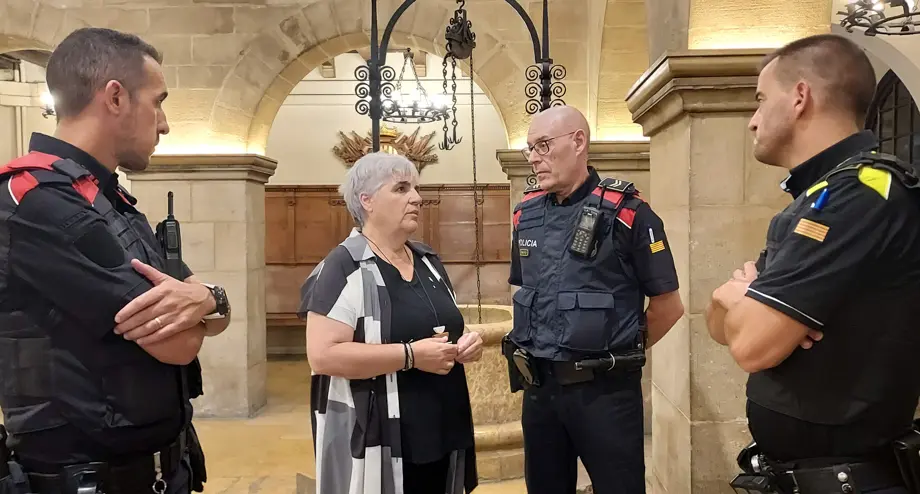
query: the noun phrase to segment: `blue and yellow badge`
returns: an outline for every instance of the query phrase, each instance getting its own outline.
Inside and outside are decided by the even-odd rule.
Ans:
[[[656,242],[652,228],[649,228],[650,246],[651,253],[657,253],[665,250],[665,246],[663,240],[657,240]]]
[[[795,233],[820,242],[824,241],[829,230],[828,226],[816,222],[808,219],[802,218],[799,222],[794,230]]]

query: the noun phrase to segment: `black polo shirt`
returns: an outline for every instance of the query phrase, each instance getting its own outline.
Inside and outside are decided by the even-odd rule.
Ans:
[[[9,284],[0,290],[0,311],[5,312],[22,309],[22,304],[34,301],[50,304],[57,312],[74,321],[70,331],[85,332],[85,338],[102,338],[114,333],[115,315],[129,302],[153,287],[150,281],[134,270],[118,242],[106,228],[105,220],[70,183],[63,182],[36,186],[23,196],[7,221],[10,235],[8,258]],[[184,409],[177,400],[175,423],[161,424],[162,432],[122,430],[119,434],[135,434],[145,439],[135,442],[136,451],[113,451],[92,441],[74,424],[15,436],[12,442],[13,448],[25,459],[51,464],[97,460],[122,454],[128,455],[168,444],[176,438],[184,420],[190,419],[191,408]],[[118,183],[118,176],[80,148],[50,136],[34,133],[30,142],[30,150],[72,160],[90,171],[98,182],[99,191],[109,199],[118,214],[134,218],[133,225],[144,225],[136,233],[148,252],[161,252],[147,220],[135,221],[144,216],[132,205],[135,201]],[[11,193],[2,195],[0,200],[15,201]],[[164,365],[164,372],[176,371],[177,367]],[[192,274],[185,264],[184,279]],[[155,444],[143,444],[152,437]]]
[[[798,348],[779,366],[751,375],[748,385],[748,422],[755,440],[770,455],[781,460],[821,457],[854,457],[885,449],[892,438],[909,425],[917,399],[913,384],[895,382],[866,383],[870,369],[887,368],[902,371],[906,380],[917,381],[915,356],[887,352],[886,342],[903,338],[901,348],[915,348],[920,338],[913,329],[920,314],[920,202],[890,174],[870,167],[825,176],[848,158],[878,146],[872,132],[863,131],[846,138],[793,169],[783,186],[796,199],[773,219],[768,233],[767,248],[758,263],[759,274],[746,295],[825,335],[809,350]],[[879,395],[889,401],[880,404]]]

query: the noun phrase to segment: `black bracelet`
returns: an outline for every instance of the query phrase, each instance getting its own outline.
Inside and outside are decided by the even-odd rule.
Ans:
[[[403,342],[404,347],[405,357],[403,371],[405,371],[409,369],[409,352],[410,352],[408,344],[404,343]]]
[[[412,369],[415,367],[414,362],[414,351],[412,348],[410,343],[407,343],[406,345],[408,349],[409,355],[409,360],[408,369]]]

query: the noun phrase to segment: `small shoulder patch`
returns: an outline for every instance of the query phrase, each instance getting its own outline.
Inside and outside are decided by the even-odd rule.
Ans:
[[[605,178],[600,182],[599,186],[607,189],[625,194],[633,194],[637,192],[635,187],[632,182],[611,178]]]
[[[822,180],[809,188],[806,192],[806,197],[810,196],[816,192],[821,190],[825,188],[829,185],[826,180]]]
[[[858,178],[860,182],[875,191],[885,199],[887,200],[889,197],[891,185],[893,179],[892,174],[888,171],[883,169],[875,168],[871,166],[863,166],[859,169]]]

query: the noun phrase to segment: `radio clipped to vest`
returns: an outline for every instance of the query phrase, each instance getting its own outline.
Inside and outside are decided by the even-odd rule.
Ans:
[[[601,212],[598,208],[587,205],[585,205],[582,210],[569,250],[578,255],[584,257],[589,257],[593,251],[598,224],[601,222]]]
[[[630,196],[637,191],[631,182],[610,178],[606,178],[599,183],[600,195],[591,195],[583,207],[570,244],[569,249],[572,253],[585,258],[593,257],[596,250],[597,232],[599,227],[602,223],[603,213],[600,208],[603,204],[605,194],[609,191],[613,191],[622,195],[617,203],[613,213],[613,219],[617,217]]]
[[[166,219],[157,225],[156,237],[162,248],[166,264],[166,274],[181,281],[182,279],[182,266],[181,239],[179,222],[175,219],[174,215],[173,192],[169,191],[167,195],[168,209]]]

